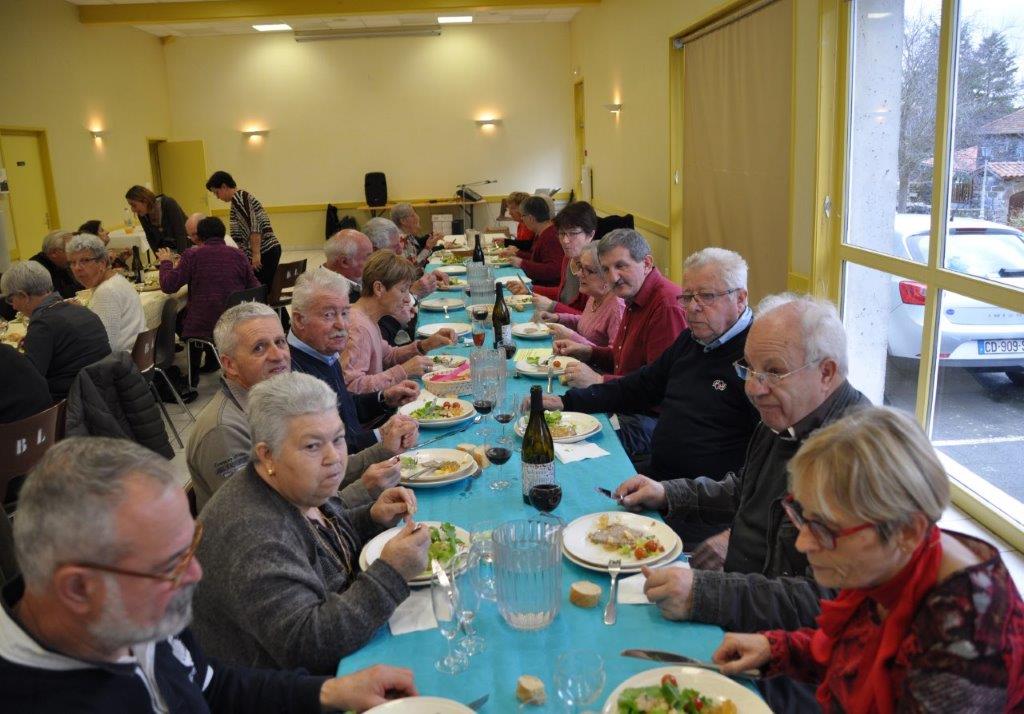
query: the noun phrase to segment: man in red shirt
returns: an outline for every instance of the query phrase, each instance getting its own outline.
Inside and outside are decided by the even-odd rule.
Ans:
[[[565,375],[569,386],[584,388],[600,382],[618,378],[656,360],[676,339],[687,326],[684,313],[678,299],[682,289],[662,275],[654,265],[649,244],[637,231],[630,229],[616,229],[605,235],[598,244],[599,259],[614,293],[625,300],[626,307],[617,333],[609,347],[596,347],[567,340],[555,340],[554,353],[572,356],[582,361],[566,366]],[[620,425],[619,435],[630,455],[648,454],[651,435],[656,424],[656,414],[617,415]]]
[[[558,286],[561,279],[564,252],[558,237],[558,231],[552,219],[552,209],[546,200],[539,196],[531,196],[522,202],[520,209],[522,216],[522,224],[534,233],[535,237],[529,250],[506,249],[505,253],[514,267],[521,268],[537,285],[553,287]]]

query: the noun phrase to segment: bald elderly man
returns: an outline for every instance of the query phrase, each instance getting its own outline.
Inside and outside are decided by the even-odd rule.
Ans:
[[[356,229],[342,229],[329,238],[324,247],[325,257],[324,267],[341,276],[348,286],[350,303],[355,302],[360,297],[362,272],[368,258],[374,250],[374,246],[366,235]]]
[[[192,245],[198,245],[199,241],[197,233],[197,228],[200,221],[207,217],[207,213],[197,212],[190,215],[187,219],[185,225],[186,234],[189,240]],[[230,235],[225,235],[224,243],[229,246],[238,249],[238,245]]]

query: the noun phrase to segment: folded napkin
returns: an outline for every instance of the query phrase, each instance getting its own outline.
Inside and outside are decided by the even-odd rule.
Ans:
[[[555,443],[554,448],[555,454],[562,463],[566,464],[581,460],[593,458],[598,458],[609,455],[609,452],[596,445],[584,440],[570,444],[563,444]]]
[[[389,620],[389,625],[392,635],[396,636],[422,630],[437,628],[437,622],[433,612],[430,587],[413,589],[408,598],[398,606]]]
[[[643,573],[638,573],[634,575],[620,579],[618,585],[618,593],[617,602],[620,604],[651,604],[644,594],[644,587],[646,579]],[[689,564],[684,561],[672,561],[664,565],[658,565],[657,568],[670,568],[674,567],[681,568],[689,568]]]

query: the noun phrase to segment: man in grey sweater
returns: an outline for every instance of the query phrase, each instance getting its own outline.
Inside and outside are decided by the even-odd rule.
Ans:
[[[217,392],[198,417],[187,446],[187,461],[199,511],[229,477],[248,463],[252,450],[246,411],[249,389],[270,377],[291,371],[290,351],[279,318],[271,308],[259,303],[243,303],[224,312],[214,329],[214,338],[223,366],[223,375]],[[379,442],[349,457],[341,497],[346,506],[354,506],[370,502],[386,488],[396,485],[399,478],[398,454],[415,443],[418,434],[415,422],[408,420],[396,420],[381,427]]]

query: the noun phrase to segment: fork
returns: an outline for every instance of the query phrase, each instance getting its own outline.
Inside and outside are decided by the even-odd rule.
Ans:
[[[437,468],[441,462],[433,461],[423,463],[419,464],[422,468],[404,479],[406,482],[414,480],[424,474]]]
[[[603,621],[605,625],[612,625],[616,623],[617,616],[616,607],[618,580],[621,568],[621,559],[609,559],[607,566],[611,579],[611,584],[609,598],[608,602],[604,611]]]
[[[547,365],[547,393],[550,394],[552,393],[552,384],[554,373],[553,363],[549,361]]]
[[[450,315],[449,315],[447,302],[442,302],[443,312],[444,310],[444,315],[446,320],[450,320]]]

